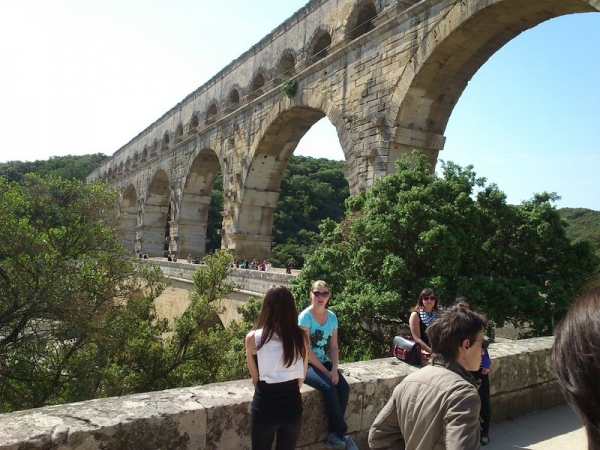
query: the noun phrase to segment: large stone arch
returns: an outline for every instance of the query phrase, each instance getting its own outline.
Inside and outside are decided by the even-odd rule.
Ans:
[[[88,177],[90,182],[107,172],[113,184],[126,187],[133,183],[136,187],[141,215],[138,222],[138,242],[154,254],[164,248],[167,215],[171,206],[170,250],[178,251],[178,244],[188,238],[185,226],[178,229],[179,218],[184,225],[194,207],[188,207],[186,195],[195,190],[184,187],[201,171],[188,172],[202,149],[212,149],[219,158],[224,176],[223,247],[234,250],[241,257],[267,257],[270,251],[272,218],[278,197],[280,178],[298,141],[317,119],[327,116],[336,129],[345,157],[346,178],[352,195],[369,188],[376,179],[394,171],[394,159],[415,148],[428,155],[433,166],[444,143],[444,132],[450,116],[468,81],[493,53],[521,32],[551,18],[565,14],[600,10],[600,0],[540,0],[525,2],[518,0],[411,0],[397,2],[390,0],[320,0],[309,4],[149,126]],[[292,76],[299,86],[294,96],[288,99],[268,78]],[[255,80],[257,72],[263,73],[260,99],[242,97]],[[175,130],[176,125],[187,124],[193,113],[199,114],[197,130],[191,136]],[[230,96],[237,85],[248,87],[237,91],[238,107],[234,107]],[[130,163],[136,152],[142,156],[135,165]],[[143,148],[150,145],[148,158],[144,158]],[[318,49],[325,50],[320,58],[313,58]],[[196,199],[189,201],[199,209]],[[202,219],[194,219],[202,228]]]
[[[141,240],[141,250],[151,256],[162,256],[165,249],[167,227],[168,225],[168,216],[170,208],[171,189],[168,175],[164,170],[160,169],[155,172],[148,186],[143,210]]]
[[[130,184],[122,193],[122,199],[120,203],[119,211],[120,215],[119,220],[119,234],[124,247],[129,251],[134,252],[138,251],[136,233],[139,215],[138,210],[137,193],[134,185]]]
[[[239,198],[235,205],[236,209],[225,213],[231,215],[231,225],[224,238],[222,246],[233,251],[239,257],[264,259],[270,256],[272,237],[273,214],[278,203],[280,183],[288,163],[299,141],[313,125],[327,115],[324,110],[305,105],[290,106],[266,121],[267,125],[258,141],[250,152],[251,157],[241,177]],[[325,102],[326,110],[333,111],[329,103]],[[333,117],[332,123],[339,122],[339,117]]]
[[[400,73],[388,114],[395,133],[389,152],[388,174],[395,170],[394,160],[413,149],[417,149],[427,155],[433,167],[436,163],[438,155],[444,144],[443,134],[453,109],[469,81],[481,66],[499,49],[521,33],[547,20],[567,14],[597,11],[600,7],[600,2],[593,0],[543,0],[532,2],[523,2],[519,0],[474,0],[469,2],[455,2],[441,21],[429,28],[424,27],[415,33],[414,38],[417,44],[409,62]]]
[[[190,254],[194,256],[204,256],[206,245],[206,237],[208,213],[215,179],[221,168],[221,163],[216,153],[211,148],[203,148],[191,162],[184,184],[183,192],[177,218],[178,250],[180,257]]]

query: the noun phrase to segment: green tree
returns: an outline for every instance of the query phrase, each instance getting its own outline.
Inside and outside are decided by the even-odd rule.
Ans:
[[[458,295],[467,295],[474,306],[482,309],[493,322],[501,326],[507,321],[519,325],[527,323],[533,335],[550,334],[553,321],[564,313],[575,290],[599,263],[588,242],[571,243],[565,232],[565,225],[551,202],[557,198],[554,194],[541,194],[520,205],[508,205],[504,194],[494,185],[486,185],[486,179],[477,177],[471,166],[463,168],[453,163],[442,163],[441,175],[433,174],[424,156],[414,153],[397,161],[397,173],[378,180],[370,190],[346,201],[346,219],[338,225],[323,222],[323,243],[308,260],[294,287],[295,296],[306,305],[310,283],[316,279],[325,279],[332,287],[331,307],[339,316],[343,357],[347,359],[378,357],[389,354],[390,341],[399,328],[406,325],[409,312],[423,287],[434,287],[444,307],[450,305]],[[552,280],[551,293],[545,286],[545,280]]]
[[[224,297],[232,287],[224,281],[231,257],[228,253],[220,252],[206,259],[207,266],[195,273],[189,308],[172,325],[156,316],[153,301],[167,285],[160,269],[148,262],[130,258],[118,240],[115,213],[117,194],[100,183],[90,184],[53,177],[45,179],[29,173],[20,184],[0,178],[0,293],[0,412],[101,397],[219,381],[233,376],[227,358],[231,332],[223,327],[218,317],[219,310],[216,300]]]
[[[293,156],[287,167],[281,183],[279,201],[274,213],[273,226],[274,243],[272,255],[272,261],[275,265],[284,266],[291,257],[295,260],[298,268],[301,268],[307,255],[311,254],[320,242],[319,229],[319,223],[327,218],[339,222],[344,216],[344,202],[349,196],[349,187],[344,175],[344,162],[298,156]]]

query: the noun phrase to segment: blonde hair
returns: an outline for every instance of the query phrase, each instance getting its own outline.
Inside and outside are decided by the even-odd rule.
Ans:
[[[311,290],[315,288],[321,287],[325,287],[329,290],[331,290],[329,286],[325,281],[321,280],[314,281],[311,287]]]

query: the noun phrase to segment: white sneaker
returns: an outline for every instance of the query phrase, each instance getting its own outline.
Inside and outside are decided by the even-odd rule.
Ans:
[[[357,446],[349,434],[346,434],[341,438],[345,444],[347,450],[359,450]]]
[[[340,450],[346,449],[346,442],[335,433],[330,433],[325,441],[325,442],[329,447]]]

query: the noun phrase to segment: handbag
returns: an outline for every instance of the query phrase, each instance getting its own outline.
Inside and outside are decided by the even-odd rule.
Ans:
[[[419,343],[415,342],[412,336],[404,335],[399,335],[394,337],[393,344],[393,354],[400,360],[410,364],[421,365],[421,346]]]

